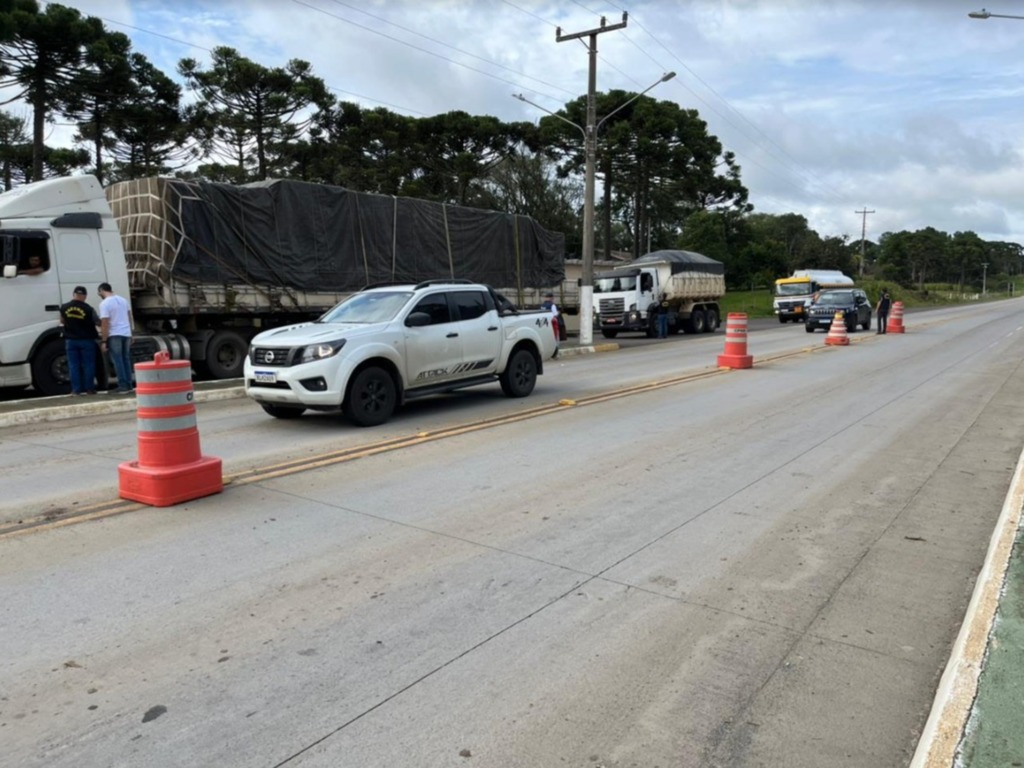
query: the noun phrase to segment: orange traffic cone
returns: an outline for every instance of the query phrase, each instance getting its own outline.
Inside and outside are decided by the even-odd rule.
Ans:
[[[886,333],[905,333],[905,327],[903,322],[904,306],[900,300],[893,303],[890,316],[886,325]]]
[[[849,345],[850,342],[846,330],[843,312],[837,311],[834,316],[831,326],[825,340],[825,345]]]
[[[753,357],[747,354],[747,328],[748,322],[746,313],[729,313],[727,317],[724,353],[717,358],[717,366],[724,368],[746,369],[752,367]]]
[[[191,366],[188,360],[171,360],[168,352],[158,352],[152,362],[135,365],[136,381],[139,460],[119,464],[119,495],[123,498],[163,507],[221,492],[223,488],[222,459],[201,455],[191,376]]]

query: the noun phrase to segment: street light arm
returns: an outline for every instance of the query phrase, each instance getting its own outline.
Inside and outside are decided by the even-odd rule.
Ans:
[[[1016,15],[1008,15],[992,13],[983,8],[979,11],[969,12],[968,16],[973,19],[1001,18],[1020,19],[1024,19],[1024,16]]]
[[[551,116],[568,124],[580,131],[583,136],[584,140],[586,140],[586,130],[581,126],[556,113],[549,110],[533,102],[526,99],[524,95],[520,93],[521,94],[512,94],[513,98],[515,98],[537,108]]]
[[[657,81],[641,92],[637,94],[619,106],[607,115],[602,118],[597,124],[595,128],[595,134],[608,119],[621,110],[644,95],[658,85],[675,77],[675,71],[666,73]]]

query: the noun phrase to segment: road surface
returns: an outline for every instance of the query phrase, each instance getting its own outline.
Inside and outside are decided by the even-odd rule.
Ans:
[[[1,730],[7,762],[20,766],[815,766],[903,766],[914,750],[1022,446],[1024,303],[1015,302],[934,313],[900,337],[858,333],[849,347],[829,348],[791,325],[752,335],[753,370],[717,371],[722,333],[565,360],[550,366],[533,398],[515,402],[483,389],[414,404],[381,430],[357,430],[324,415],[277,423],[242,400],[203,404],[199,415],[204,451],[223,458],[230,482],[222,494],[169,509],[103,506],[116,495],[116,465],[134,457],[132,413],[112,414],[4,429],[5,534],[0,537]],[[19,532],[14,521],[48,515],[54,523]],[[99,511],[89,522],[59,525],[87,507]]]

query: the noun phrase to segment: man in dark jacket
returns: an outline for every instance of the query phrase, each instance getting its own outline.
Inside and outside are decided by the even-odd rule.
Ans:
[[[83,394],[92,395],[96,394],[95,381],[95,369],[99,319],[93,307],[86,302],[87,290],[82,286],[75,286],[73,293],[73,300],[60,306],[59,319],[63,334],[70,377],[72,394],[77,396]]]
[[[887,320],[891,305],[891,298],[887,288],[883,287],[880,298],[876,307],[878,329],[877,334],[885,334],[887,331]]]

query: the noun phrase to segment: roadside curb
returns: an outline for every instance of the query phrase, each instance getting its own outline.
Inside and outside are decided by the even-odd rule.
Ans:
[[[7,403],[15,409],[7,412],[0,412],[0,428],[58,421],[86,416],[101,415],[129,412],[136,410],[136,401],[134,397],[110,395],[98,395],[86,402],[76,402],[47,407],[39,400],[24,400]],[[244,386],[194,391],[194,401],[199,403],[231,399],[244,396]]]
[[[1024,452],[1020,457],[998,521],[992,535],[984,564],[978,576],[961,628],[938,686],[933,704],[909,768],[952,768],[977,694],[978,684],[1020,522],[1024,497]]]
[[[621,347],[618,343],[603,343],[586,346],[580,346],[560,348],[557,359],[566,356],[576,356],[601,352],[616,351]]]

